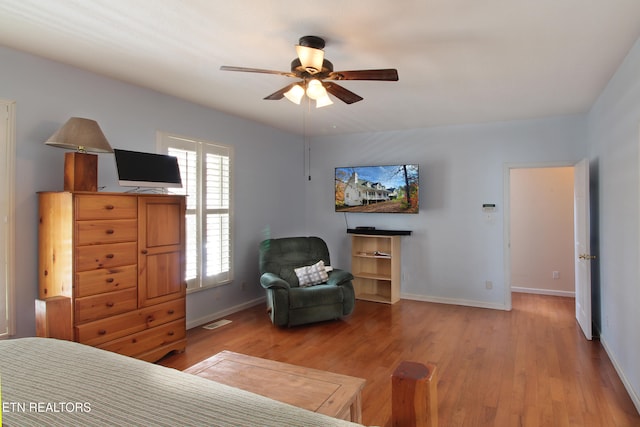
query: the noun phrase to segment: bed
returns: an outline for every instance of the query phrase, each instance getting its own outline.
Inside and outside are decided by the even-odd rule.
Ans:
[[[357,424],[328,417],[190,374],[73,342],[46,338],[22,338],[0,341],[0,381],[2,397],[2,422],[7,425],[88,426],[126,425],[151,426],[357,426]]]

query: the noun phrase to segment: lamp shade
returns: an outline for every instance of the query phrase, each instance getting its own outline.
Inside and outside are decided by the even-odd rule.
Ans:
[[[323,85],[319,80],[315,79],[311,79],[308,83],[306,93],[309,98],[316,100],[321,98],[327,95],[326,90]]]
[[[305,91],[303,87],[298,84],[297,84],[293,86],[292,86],[290,90],[284,93],[284,95],[287,99],[296,104],[300,104],[301,100],[305,93]]]
[[[323,50],[305,46],[300,45],[296,45],[296,51],[300,60],[301,64],[306,70],[310,74],[315,74],[321,71],[323,66],[324,54]]]
[[[97,122],[93,120],[84,118],[72,117],[50,137],[44,144],[67,149],[76,150],[80,152],[114,152],[102,131]]]
[[[320,97],[316,100],[316,108],[320,108],[325,106],[333,104],[333,102],[326,92],[325,91],[325,95]]]

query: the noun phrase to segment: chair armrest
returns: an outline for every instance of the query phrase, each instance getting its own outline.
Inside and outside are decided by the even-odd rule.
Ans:
[[[329,274],[329,278],[327,284],[339,286],[354,279],[354,276],[350,272],[339,269],[334,268]]]
[[[263,288],[267,289],[276,288],[289,289],[290,285],[285,281],[276,275],[272,273],[263,273],[260,279],[260,282]]]

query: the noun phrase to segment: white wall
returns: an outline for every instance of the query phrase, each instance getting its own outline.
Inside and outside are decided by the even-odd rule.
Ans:
[[[87,117],[97,120],[112,146],[140,151],[155,152],[157,130],[233,145],[235,152],[234,179],[234,203],[235,280],[233,284],[189,295],[187,299],[188,318],[190,322],[264,296],[258,281],[257,254],[258,243],[265,236],[303,231],[303,217],[292,210],[282,208],[291,205],[290,194],[299,194],[304,191],[303,166],[303,144],[301,138],[171,97],[40,58],[0,47],[0,97],[17,101],[16,257],[17,263],[16,276],[17,336],[26,336],[35,334],[34,303],[37,293],[37,191],[63,190],[63,150],[45,146],[44,141],[71,116]],[[99,186],[106,186],[108,190],[125,191],[117,186],[115,163],[111,154],[100,154],[99,159]]]
[[[589,113],[588,118],[589,150],[592,168],[599,170],[598,184],[599,202],[599,243],[601,331],[601,339],[640,412],[640,334],[638,330],[640,323],[640,206],[640,170],[639,166],[640,118],[640,39],[630,52]]]
[[[379,228],[413,230],[412,236],[402,238],[402,280],[401,291],[404,298],[447,302],[505,309],[505,286],[510,286],[504,275],[504,166],[510,163],[576,162],[585,156],[585,120],[582,115],[547,119],[446,127],[406,131],[313,138],[311,145],[311,181],[307,182],[307,231],[326,237],[332,250],[332,264],[349,268],[349,239],[346,233],[345,214],[334,212],[333,176],[335,167],[403,163],[420,163],[420,213],[416,215],[402,214],[346,214],[346,220],[350,228],[360,225],[370,225]],[[491,220],[486,219],[481,207],[484,203],[496,203],[497,211]],[[486,290],[485,281],[493,281],[493,289]]]

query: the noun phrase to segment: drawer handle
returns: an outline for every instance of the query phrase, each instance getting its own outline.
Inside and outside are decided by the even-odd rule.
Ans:
[[[106,334],[106,330],[102,329],[101,328],[98,332],[99,335],[104,335]]]
[[[174,335],[174,331],[169,331],[168,334],[169,336],[173,336]]]
[[[110,259],[114,258],[114,254],[108,254],[107,253],[106,258]]]
[[[144,255],[145,255],[149,252],[145,249],[140,252]]]
[[[109,210],[113,210],[115,208],[114,205],[107,205],[106,204],[105,209]]]
[[[147,323],[150,323],[154,321],[155,320],[153,316],[154,315],[149,315],[146,320]]]
[[[114,234],[114,230],[112,229],[108,229],[107,231],[106,229],[106,234],[110,235],[113,234]]]
[[[110,308],[114,306],[116,304],[113,302],[108,302],[107,301],[106,306]]]
[[[172,309],[168,310],[168,314],[171,315],[175,314],[174,313],[174,311],[175,310]]]
[[[112,283],[114,282],[114,278],[107,278],[106,281],[108,283]]]

